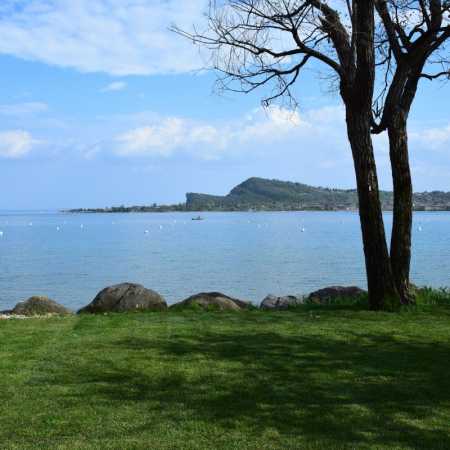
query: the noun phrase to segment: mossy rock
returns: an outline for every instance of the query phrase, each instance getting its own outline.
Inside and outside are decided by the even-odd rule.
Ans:
[[[304,304],[305,300],[303,296],[299,295],[277,296],[269,295],[261,302],[260,309],[267,310],[285,310],[297,307]]]
[[[308,295],[306,302],[314,304],[325,305],[333,303],[338,300],[356,300],[362,298],[368,292],[356,286],[331,286],[313,292]]]
[[[50,299],[44,296],[33,296],[27,300],[19,303],[10,311],[10,315],[35,316],[43,316],[51,314],[58,315],[66,315],[73,314],[73,312],[65,307]]]
[[[176,310],[185,309],[215,311],[238,311],[252,308],[252,304],[250,302],[234,298],[218,292],[209,292],[207,293],[202,293],[196,294],[178,303],[171,306],[170,308]]]
[[[93,314],[113,312],[117,312],[156,311],[166,310],[167,306],[166,302],[162,296],[156,292],[141,285],[132,283],[124,283],[108,287],[99,292],[91,303],[77,312],[80,313],[89,313]]]

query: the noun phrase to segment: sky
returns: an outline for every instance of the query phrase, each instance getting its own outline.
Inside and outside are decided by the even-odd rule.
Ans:
[[[353,188],[355,183],[352,159],[346,136],[343,106],[337,94],[330,91],[327,81],[317,75],[317,67],[305,70],[294,91],[299,104],[295,111],[275,105],[267,109],[261,108],[261,100],[268,91],[261,90],[248,95],[234,93],[219,94],[214,88],[216,73],[204,70],[208,57],[168,28],[174,24],[185,29],[202,22],[207,0],[2,0],[0,7],[0,165],[0,209],[49,209],[184,202],[186,192],[225,194],[235,185],[253,176],[296,181],[318,186]],[[450,84],[423,81],[410,117],[409,135],[415,191],[450,190]],[[381,187],[388,190],[392,187],[386,135],[374,138]]]

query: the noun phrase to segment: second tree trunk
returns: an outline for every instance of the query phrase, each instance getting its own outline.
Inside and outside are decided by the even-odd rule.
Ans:
[[[405,115],[401,112],[397,112],[394,116],[391,125],[388,129],[389,140],[390,144],[390,155],[393,179],[394,195],[393,221],[390,252],[392,269],[397,289],[400,295],[402,304],[412,303],[414,299],[410,291],[410,283],[409,276],[410,272],[413,194],[412,183],[409,162],[406,122]]]

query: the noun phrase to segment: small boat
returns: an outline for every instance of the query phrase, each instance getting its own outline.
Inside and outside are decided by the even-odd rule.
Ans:
[[[192,220],[195,221],[201,221],[205,219],[200,216],[196,216],[198,217],[193,217]]]

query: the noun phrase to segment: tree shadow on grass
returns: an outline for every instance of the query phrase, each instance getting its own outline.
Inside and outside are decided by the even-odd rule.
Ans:
[[[114,342],[118,359],[96,356],[96,364],[73,367],[61,365],[51,381],[56,384],[74,384],[78,386],[70,395],[108,401],[148,403],[150,409],[155,402],[161,410],[174,411],[184,407],[199,421],[213,422],[227,430],[244,427],[257,434],[273,428],[282,436],[307,441],[332,442],[344,445],[365,446],[399,446],[415,448],[450,449],[450,432],[445,423],[450,417],[450,343],[400,341],[388,335],[372,335],[361,332],[344,336],[306,336],[256,331],[199,332],[194,335],[173,335],[165,340],[140,337],[130,337]],[[167,367],[167,372],[150,370],[155,360]],[[120,352],[129,359],[127,364],[120,364]],[[136,362],[146,358],[148,366]],[[130,434],[143,430],[129,429]]]

